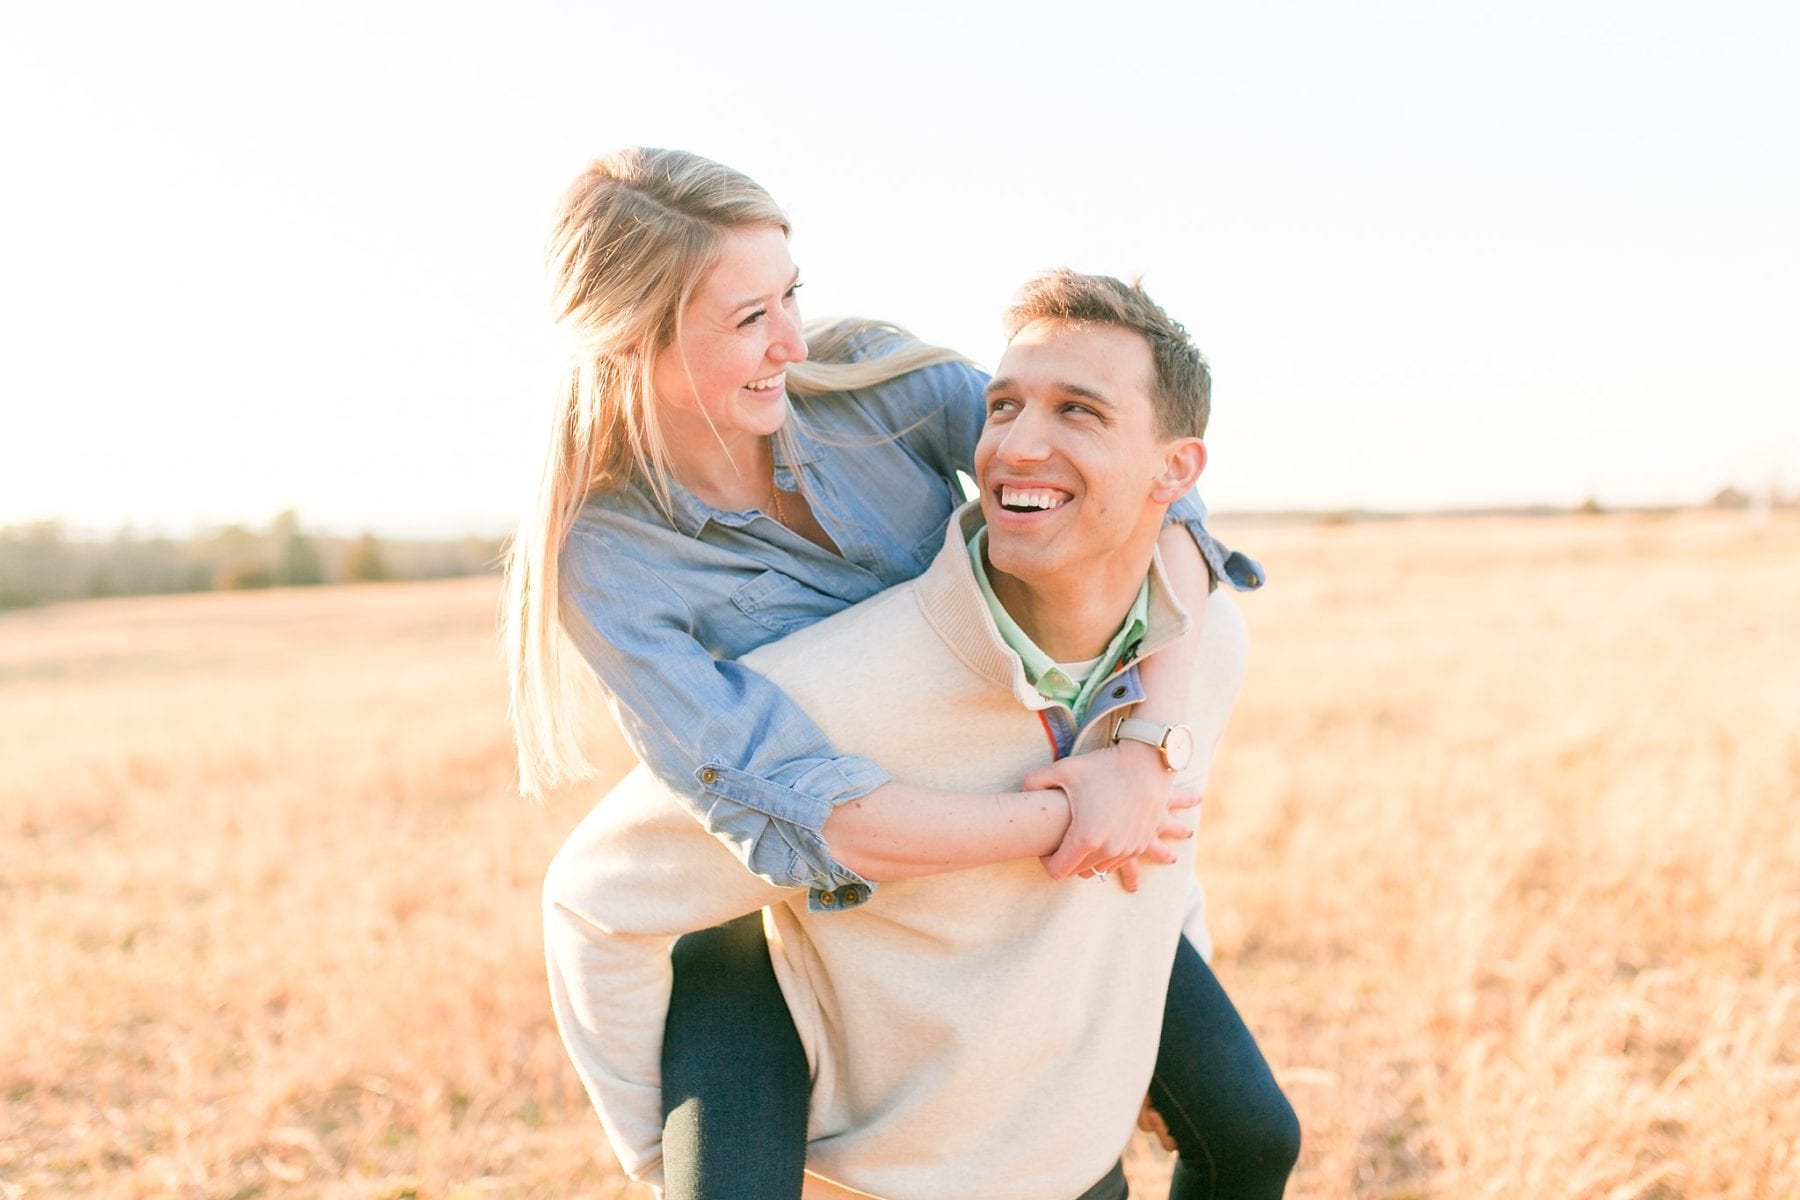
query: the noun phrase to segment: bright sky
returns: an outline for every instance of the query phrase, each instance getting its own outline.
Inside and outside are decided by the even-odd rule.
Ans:
[[[496,532],[510,526],[535,470],[556,362],[540,259],[550,209],[565,182],[597,151],[631,142],[692,148],[746,171],[790,210],[807,312],[883,315],[992,364],[1001,350],[997,312],[1024,277],[1054,265],[1133,275],[1190,327],[1216,371],[1207,500],[1217,509],[1703,500],[1722,485],[1800,487],[1800,8],[1788,3],[1540,2],[918,4],[184,3],[15,5],[0,46],[7,186],[0,190],[0,523],[57,515],[86,527],[187,528],[298,508],[308,525],[337,530]]]

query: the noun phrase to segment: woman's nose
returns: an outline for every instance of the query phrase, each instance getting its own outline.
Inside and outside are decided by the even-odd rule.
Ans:
[[[798,312],[782,312],[777,319],[780,323],[777,335],[770,349],[771,356],[787,363],[804,362],[809,356]]]

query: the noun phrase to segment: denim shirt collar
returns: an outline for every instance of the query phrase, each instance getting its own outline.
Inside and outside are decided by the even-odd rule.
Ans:
[[[674,478],[667,478],[666,484],[672,522],[679,531],[690,537],[697,537],[708,522],[717,521],[723,524],[742,526],[762,514],[762,509],[720,510],[704,502]],[[772,440],[777,482],[790,491],[797,482],[795,468],[818,462],[825,450],[824,445],[805,428],[805,424],[791,412],[782,429],[789,437],[777,435]],[[654,505],[654,492],[646,480],[637,477],[633,483]]]

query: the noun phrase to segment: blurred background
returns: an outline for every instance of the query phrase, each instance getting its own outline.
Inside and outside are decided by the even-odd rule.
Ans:
[[[1224,977],[1300,1110],[1309,1141],[1290,1196],[1800,1196],[1800,837],[1785,817],[1800,793],[1800,114],[1800,9],[1774,3],[904,5],[317,3],[42,4],[8,11],[0,40],[7,185],[0,202],[0,955],[0,1118],[0,1196],[627,1196],[549,1023],[534,907],[542,866],[607,780],[538,807],[516,799],[493,632],[495,561],[536,469],[561,352],[544,300],[542,242],[557,193],[595,152],[631,143],[686,147],[745,170],[789,209],[806,313],[879,315],[992,364],[1003,303],[1026,276],[1053,266],[1135,276],[1193,331],[1216,373],[1206,497],[1226,540],[1263,559],[1273,583],[1243,602],[1257,657],[1210,788],[1203,858]],[[1168,1164],[1142,1145],[1130,1159],[1139,1195],[1154,1195]],[[630,760],[603,732],[610,772]]]
[[[1800,82],[1788,67],[1800,33],[1791,5],[1517,4],[1488,9],[1419,5],[779,5],[310,3],[38,6],[11,14],[0,54],[0,98],[12,114],[0,236],[9,349],[1,360],[0,525],[57,518],[80,530],[189,531],[297,511],[304,526],[338,534],[502,534],[535,463],[560,347],[547,321],[540,251],[557,193],[594,152],[630,143],[688,147],[745,170],[790,210],[808,313],[882,315],[991,364],[1001,347],[997,313],[1020,281],[1052,265],[1136,276],[1195,332],[1217,375],[1209,496],[1215,507],[1253,510],[1703,503],[1727,486],[1752,495],[1800,493],[1800,293]]]

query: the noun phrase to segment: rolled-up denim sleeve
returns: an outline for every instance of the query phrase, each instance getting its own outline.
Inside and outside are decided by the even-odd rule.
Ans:
[[[1181,522],[1189,531],[1202,555],[1208,563],[1214,578],[1228,583],[1237,591],[1250,591],[1260,589],[1266,580],[1262,567],[1257,561],[1240,552],[1231,550],[1212,535],[1205,525],[1207,510],[1196,488],[1170,506],[1165,520]]]
[[[762,675],[733,661],[716,659],[693,637],[694,617],[680,593],[648,565],[623,555],[599,532],[577,526],[561,558],[565,627],[604,687],[612,713],[632,749],[692,813],[750,872],[777,886],[809,888],[814,907],[840,909],[864,903],[875,885],[831,858],[822,827],[837,805],[863,796],[891,778],[869,758],[839,754],[813,721],[780,689]]]

